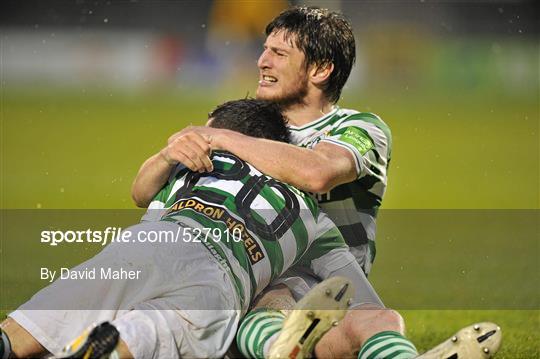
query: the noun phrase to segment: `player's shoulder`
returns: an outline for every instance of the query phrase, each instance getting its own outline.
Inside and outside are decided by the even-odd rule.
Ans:
[[[361,112],[356,110],[340,108],[338,109],[336,119],[333,126],[337,127],[350,127],[352,126],[359,127],[369,133],[376,131],[381,132],[390,142],[392,136],[390,128],[384,120],[378,115],[372,112]]]
[[[389,127],[386,123],[380,116],[375,113],[371,112],[361,112],[356,110],[340,108],[337,113],[340,115],[337,119],[340,123],[355,121],[360,121],[374,124],[378,127],[384,127],[389,129]]]

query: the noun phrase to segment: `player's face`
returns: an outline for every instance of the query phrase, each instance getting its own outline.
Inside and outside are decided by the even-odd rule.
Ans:
[[[308,77],[307,70],[304,64],[305,57],[302,51],[297,48],[294,44],[294,35],[285,40],[284,31],[279,31],[273,33],[268,36],[265,43],[263,52],[258,59],[259,75],[259,83],[256,94],[257,99],[268,100],[288,104],[302,103],[308,91]]]

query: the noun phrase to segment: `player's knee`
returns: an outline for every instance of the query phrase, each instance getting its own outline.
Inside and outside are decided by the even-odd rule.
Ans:
[[[385,328],[382,331],[386,330],[398,332],[404,335],[405,327],[404,321],[402,317],[397,311],[390,309],[384,309],[379,311],[378,316],[378,322],[381,328]]]
[[[362,308],[360,309],[350,310],[345,317],[342,324],[343,326],[343,330],[348,340],[353,343],[356,347],[360,348],[362,344],[375,334],[385,331],[394,331],[404,334],[404,321],[400,314],[396,311],[384,308],[370,308],[368,309]]]
[[[284,285],[280,284],[272,287],[264,291],[254,302],[253,308],[258,308],[263,307],[278,310],[291,310],[296,303],[290,290]]]

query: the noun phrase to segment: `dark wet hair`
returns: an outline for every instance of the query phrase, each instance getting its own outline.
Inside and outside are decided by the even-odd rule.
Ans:
[[[339,99],[343,88],[349,76],[355,60],[355,41],[351,26],[347,19],[341,14],[316,7],[303,7],[290,8],[284,11],[268,24],[265,31],[267,36],[275,32],[284,31],[285,38],[296,37],[295,45],[304,53],[306,60],[306,67],[312,65],[324,65],[332,63],[334,68],[324,89],[325,94],[329,101],[336,103]]]
[[[242,133],[249,136],[284,142],[289,142],[289,132],[286,126],[287,121],[281,111],[280,106],[273,102],[248,98],[239,100],[230,101],[218,106],[207,116],[212,119],[209,127],[229,129]]]

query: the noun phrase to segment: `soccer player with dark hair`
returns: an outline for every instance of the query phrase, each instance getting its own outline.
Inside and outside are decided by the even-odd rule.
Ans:
[[[212,166],[209,157],[212,150],[226,150],[251,163],[263,173],[305,191],[316,193],[322,208],[327,209],[342,233],[359,265],[368,274],[375,256],[375,220],[385,192],[392,147],[391,131],[376,114],[340,108],[336,105],[355,61],[355,42],[352,28],[342,14],[315,7],[294,7],[284,11],[267,25],[264,49],[258,60],[259,82],[256,94],[259,99],[271,100],[281,105],[289,121],[292,145],[246,136],[230,131],[196,127],[189,127],[171,136],[167,147],[144,163],[134,182],[132,196],[139,206],[147,206],[166,180],[171,167],[180,162],[195,171],[212,171]],[[359,359],[373,359],[373,346],[385,345],[387,358],[416,355],[416,349],[404,336],[403,321],[399,313],[371,303],[355,303],[357,308],[369,308],[369,310],[351,310],[340,324],[325,335],[315,348],[315,356],[320,357],[332,356],[339,357],[349,356],[360,351]],[[240,348],[247,355],[266,355],[273,339],[277,336],[284,317],[258,310],[246,318],[239,334]],[[308,269],[296,266],[280,281],[289,288],[278,287],[272,296],[300,296],[321,279]],[[273,330],[254,330],[263,326]],[[378,336],[383,331],[386,335]]]
[[[105,269],[118,271],[126,267],[138,272],[136,279],[116,280],[107,279],[83,280],[59,279],[39,292],[15,311],[1,324],[0,357],[34,357],[48,353],[61,356],[63,346],[92,323],[110,321],[87,332],[67,348],[66,357],[99,358],[113,350],[111,357],[161,358],[190,357],[221,357],[234,340],[240,319],[247,311],[253,299],[270,283],[282,274],[294,263],[302,263],[323,278],[333,276],[330,264],[334,261],[356,265],[356,276],[352,274],[352,281],[360,280],[373,300],[379,301],[334,224],[320,209],[311,196],[265,175],[233,154],[217,150],[212,154],[213,172],[194,172],[180,164],[173,169],[166,183],[154,197],[142,222],[126,229],[132,239],[141,238],[140,234],[166,232],[180,234],[179,240],[168,240],[163,243],[146,241],[112,242],[97,255],[71,270],[77,273],[93,268],[100,272]],[[264,100],[245,99],[225,103],[210,113],[209,125],[216,128],[226,128],[251,136],[263,136],[269,140],[287,141],[289,134],[278,105]],[[348,282],[334,280],[327,289],[333,292],[334,302],[345,308],[350,291]]]
[[[279,106],[273,102],[261,100],[246,99],[246,100],[229,101],[216,107],[213,111],[208,114],[209,121],[207,125],[214,128],[228,129],[242,134],[259,138],[277,141],[286,143],[290,142],[290,134],[285,125],[287,121],[283,115]]]

